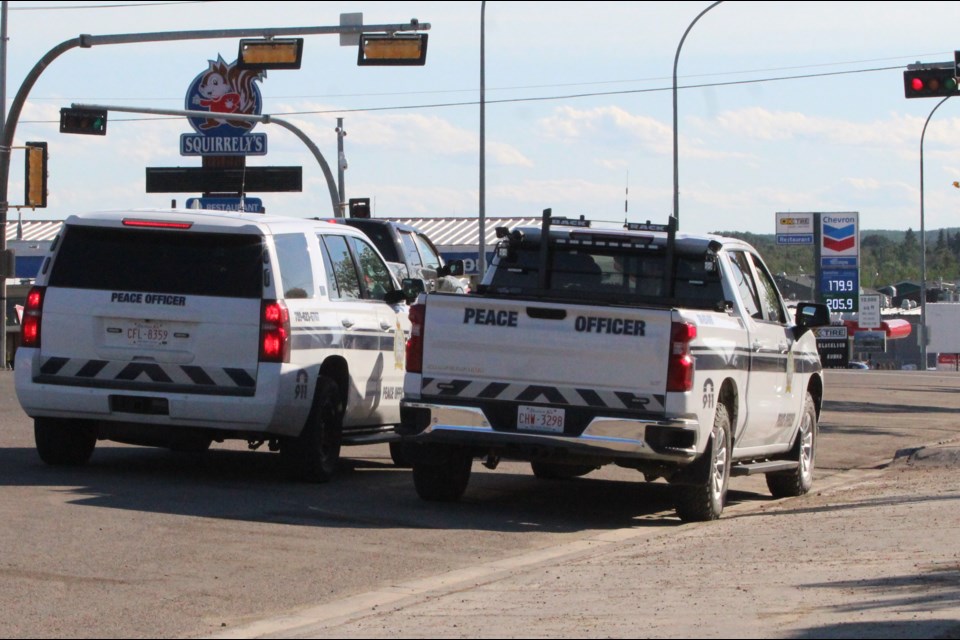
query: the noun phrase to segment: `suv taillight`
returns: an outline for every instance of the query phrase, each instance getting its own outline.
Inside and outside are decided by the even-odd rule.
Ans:
[[[423,339],[426,309],[425,304],[414,304],[409,307],[409,319],[411,323],[411,329],[410,336],[406,344],[406,371],[414,373],[422,373]]]
[[[41,326],[42,310],[45,291],[45,287],[39,286],[34,286],[30,290],[27,296],[23,312],[21,327],[21,346],[37,348],[41,347]]]
[[[259,358],[259,362],[274,362],[279,363],[290,362],[290,326],[288,309],[283,302],[272,300],[263,300],[261,310],[261,324]]]
[[[696,326],[688,323],[674,322],[671,326],[671,337],[666,391],[671,392],[686,392],[691,390],[693,385],[694,361],[690,353],[690,343],[696,338],[697,332]]]

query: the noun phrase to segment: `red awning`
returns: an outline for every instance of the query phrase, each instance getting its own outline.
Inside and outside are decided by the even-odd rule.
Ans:
[[[877,330],[884,331],[888,339],[898,339],[908,337],[911,333],[911,325],[909,321],[901,319],[891,319],[881,321],[881,328],[871,330]],[[861,331],[867,331],[868,329],[861,328],[856,320],[843,320],[843,324],[847,327],[849,333],[852,334]]]

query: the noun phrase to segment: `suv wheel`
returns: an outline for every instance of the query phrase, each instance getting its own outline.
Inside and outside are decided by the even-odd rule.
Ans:
[[[96,428],[88,421],[58,418],[39,417],[34,419],[34,427],[36,447],[40,457],[47,465],[62,466],[75,466],[85,464],[93,453],[97,439]]]
[[[341,446],[343,408],[338,388],[335,382],[327,378],[319,378],[313,405],[301,435],[295,438],[286,438],[281,442],[280,453],[283,465],[289,475],[295,479],[307,482],[320,483],[329,481],[337,469]]]

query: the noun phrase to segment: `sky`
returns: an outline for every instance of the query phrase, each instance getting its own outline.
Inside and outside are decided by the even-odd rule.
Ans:
[[[930,117],[923,143],[924,221],[927,230],[960,226],[960,130],[960,99],[948,101],[931,116],[940,99],[905,99],[902,74],[908,64],[952,61],[959,42],[960,2],[722,2],[707,10],[711,2],[485,2],[485,216],[491,217],[539,216],[543,210],[595,220],[666,222],[673,209],[673,65],[679,44],[677,107],[679,226],[685,232],[735,231],[773,234],[777,212],[859,212],[861,229],[921,229],[921,135]],[[480,150],[481,2],[107,2],[92,0],[42,2],[13,0],[7,3],[6,103],[8,108],[31,68],[54,46],[78,36],[253,28],[338,26],[341,13],[362,13],[364,24],[399,24],[415,19],[430,26],[426,64],[421,67],[358,67],[356,47],[341,46],[336,34],[306,35],[300,70],[270,70],[259,84],[264,113],[286,120],[309,136],[337,176],[337,121],[344,119],[345,198],[369,197],[376,217],[476,217],[480,211]],[[81,211],[168,206],[201,194],[145,194],[145,168],[200,166],[200,158],[180,156],[180,134],[194,132],[185,118],[111,111],[105,137],[59,134],[59,109],[76,103],[151,109],[183,109],[189,85],[219,57],[230,63],[237,58],[237,38],[75,47],[51,62],[30,91],[16,129],[14,147],[29,141],[49,142],[48,208],[22,211],[23,220],[60,219]],[[329,185],[314,155],[298,137],[276,124],[258,124],[254,132],[267,134],[269,154],[247,158],[247,166],[302,166],[304,189],[298,193],[254,193],[269,212],[300,217],[333,215]],[[10,206],[22,203],[23,150],[13,149],[9,187]]]

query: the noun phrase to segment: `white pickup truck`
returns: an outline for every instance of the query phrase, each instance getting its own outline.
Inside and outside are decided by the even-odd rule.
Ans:
[[[475,458],[492,469],[501,458],[530,462],[535,476],[551,480],[581,476],[607,463],[641,471],[648,482],[662,478],[674,485],[676,512],[683,521],[713,520],[721,516],[730,476],[763,473],[774,497],[801,495],[811,488],[824,381],[812,327],[830,324],[826,305],[801,302],[793,319],[755,248],[737,239],[676,234],[676,225],[632,225],[601,230],[584,220],[554,219],[546,209],[541,227],[498,231],[496,255],[475,295],[423,294],[411,310],[400,427],[404,456],[412,463],[415,488],[423,500],[457,501],[466,489]]]

